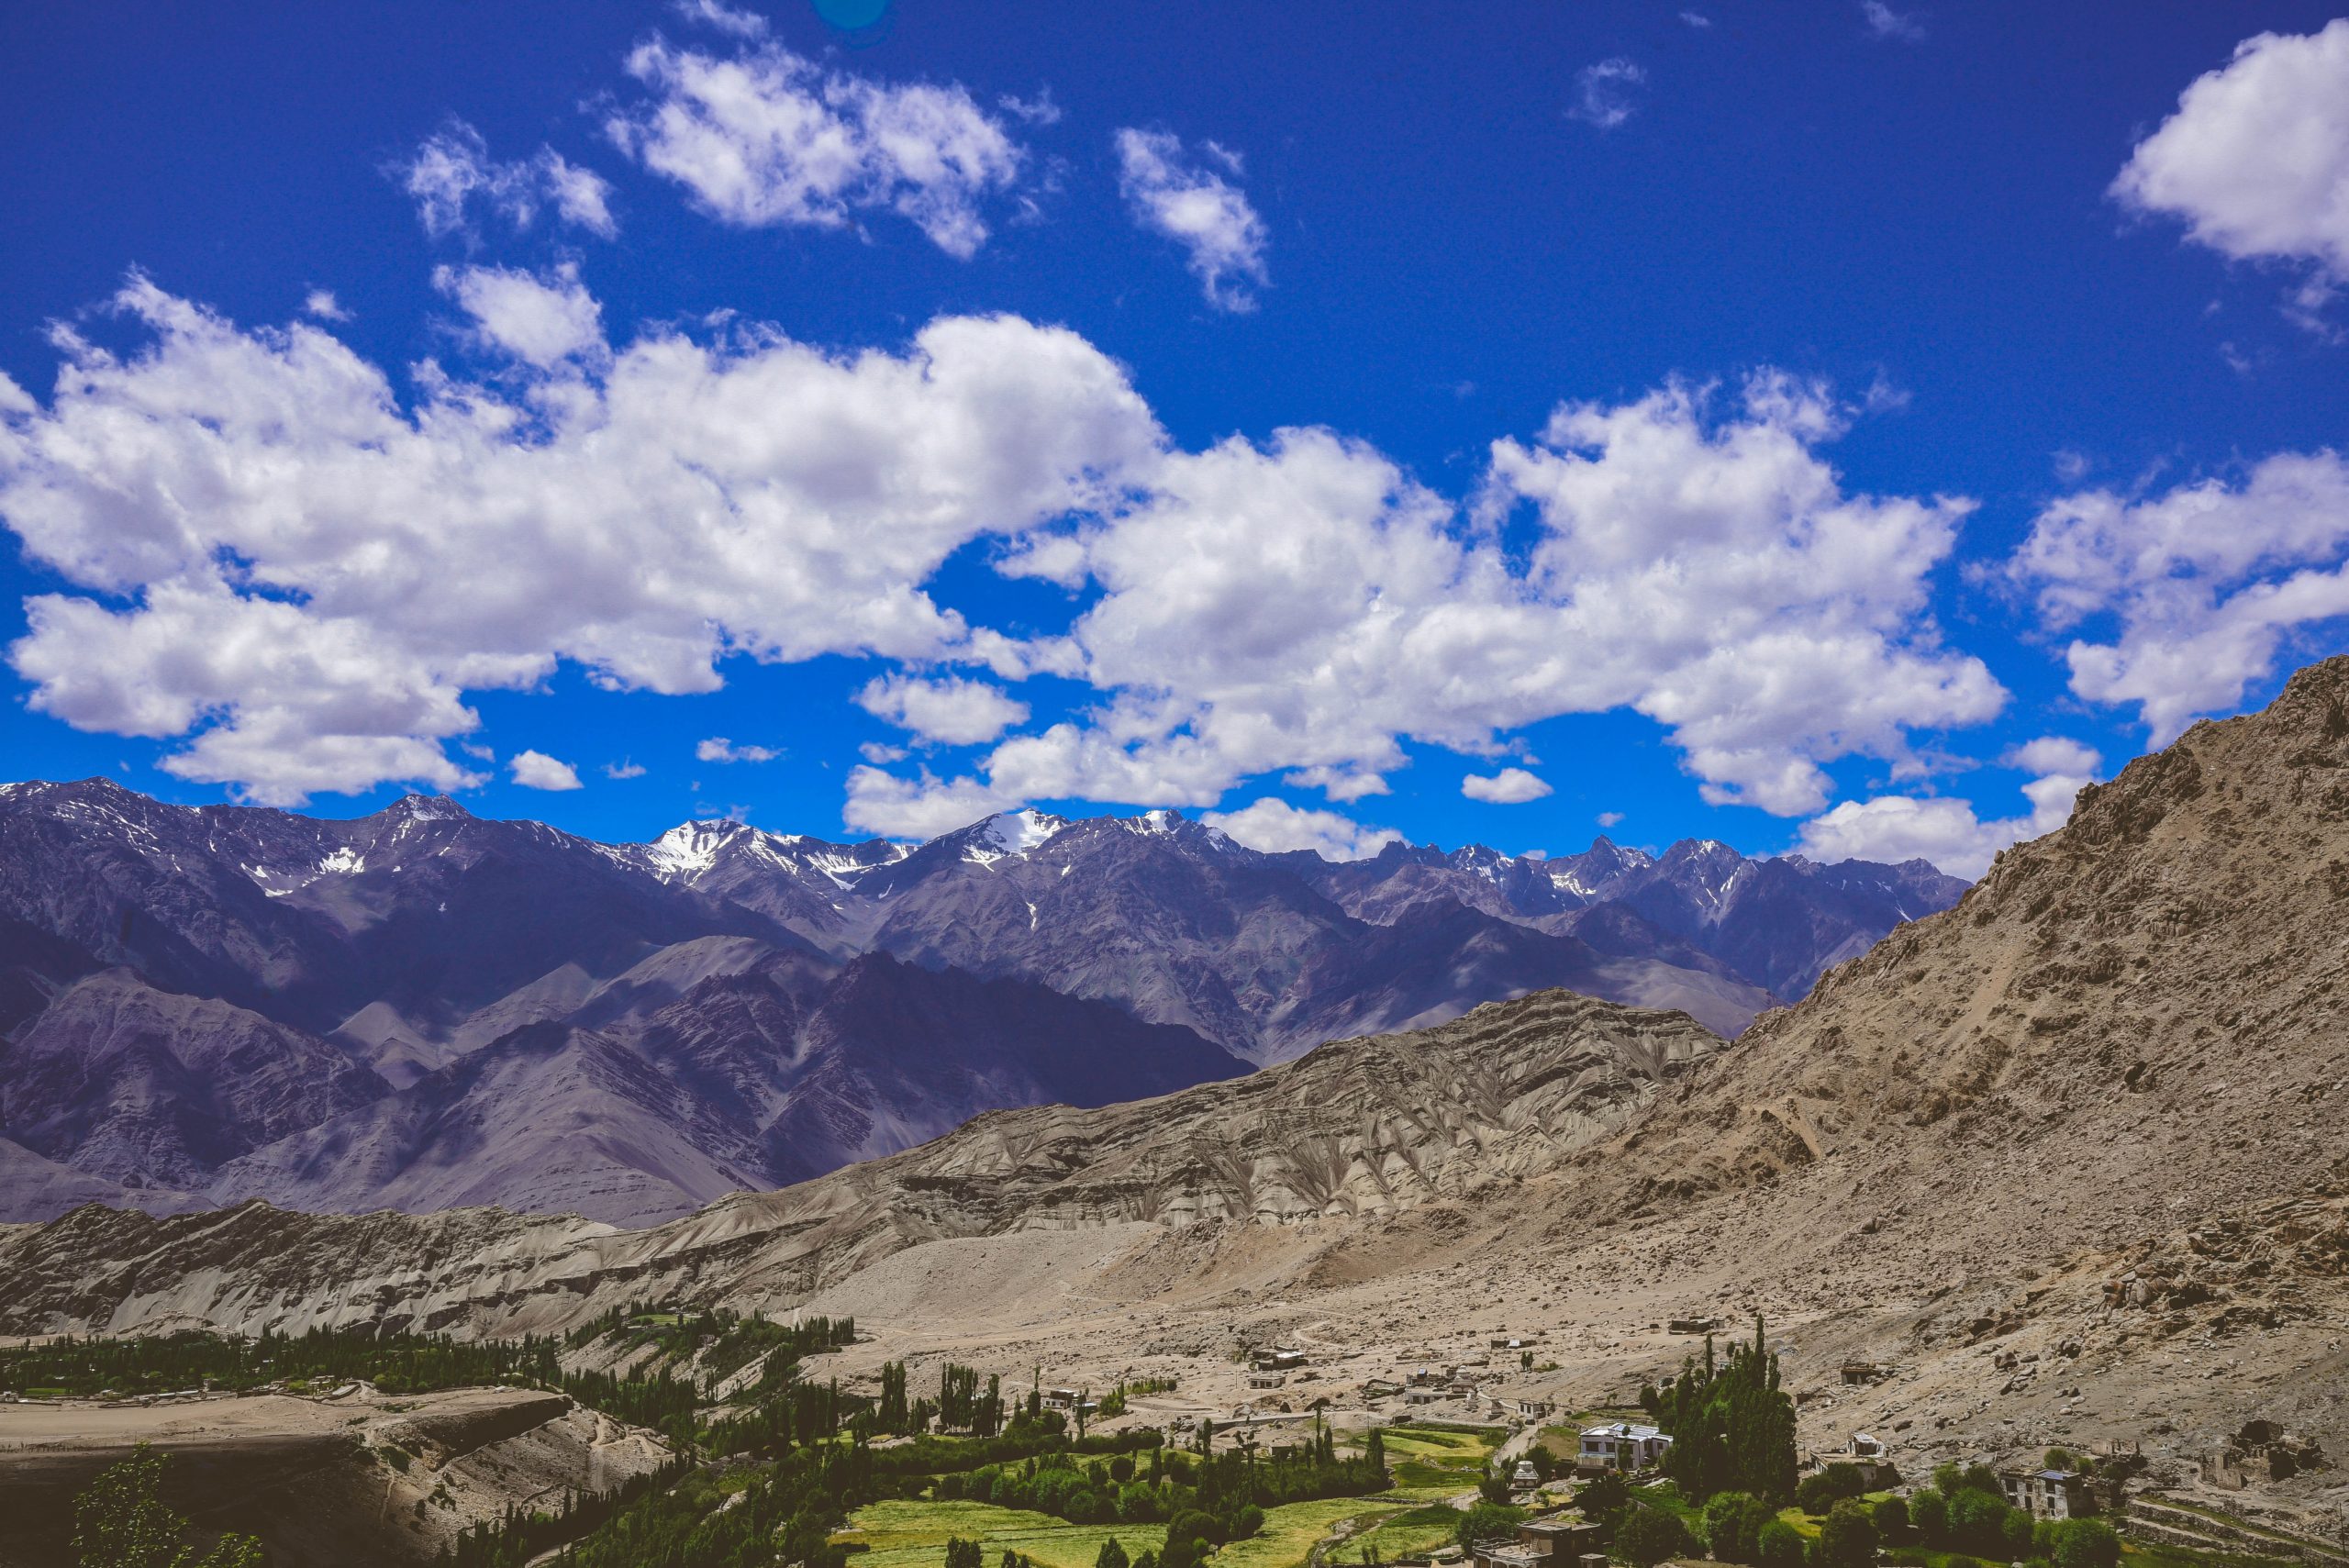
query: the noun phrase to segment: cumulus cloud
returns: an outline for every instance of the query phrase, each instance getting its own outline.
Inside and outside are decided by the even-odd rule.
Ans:
[[[1009,728],[1028,720],[1030,708],[987,683],[955,677],[929,680],[890,674],[874,680],[861,690],[854,700],[867,711],[929,741],[949,745],[971,745],[993,740]]]
[[[782,751],[757,745],[737,745],[725,737],[707,738],[696,744],[695,754],[696,761],[718,763],[764,763],[777,759],[783,754]]]
[[[1863,0],[1861,9],[1864,25],[1870,37],[1883,40],[1907,42],[1920,42],[1927,36],[1921,19],[1915,14],[1898,11],[1883,0]]]
[[[534,687],[567,661],[609,689],[708,692],[729,657],[796,662],[832,652],[889,661],[865,706],[930,741],[992,746],[968,778],[893,778],[873,762],[851,779],[851,820],[884,832],[1039,798],[1213,807],[1244,780],[1277,773],[1342,802],[1382,793],[1410,740],[1491,759],[1508,732],[1561,714],[1631,707],[1662,723],[1709,798],[1808,816],[1827,805],[1826,762],[1858,753],[1915,769],[1909,734],[1987,719],[2005,695],[1978,662],[1942,648],[1928,609],[1929,576],[1948,554],[1970,502],[1848,494],[1822,452],[1858,412],[1820,387],[1765,373],[1733,392],[1675,383],[1625,403],[1564,405],[1535,440],[1498,440],[1472,505],[1437,495],[1368,445],[1309,428],[1188,451],[1174,447],[1117,365],[1076,335],[1008,317],[939,319],[897,350],[825,353],[756,325],[588,342],[593,302],[573,276],[465,269],[446,283],[502,359],[491,381],[427,363],[405,405],[387,376],[314,322],[249,331],[136,278],[116,303],[144,329],[144,347],[122,356],[61,330],[61,375],[47,405],[0,381],[0,512],[31,560],[72,585],[27,602],[28,633],[8,651],[36,707],[84,729],[176,740],[165,768],[280,804],[399,778],[451,789],[477,780],[449,751],[478,727],[468,693]],[[970,624],[928,592],[950,555],[991,538],[1008,573],[1049,568],[1084,606],[1064,631],[1019,639]],[[1047,673],[1090,685],[1098,703],[1040,731],[1000,685],[935,671],[981,665],[999,683]]]
[[[454,119],[422,143],[416,154],[393,171],[417,206],[427,233],[440,239],[467,229],[473,206],[484,206],[518,229],[530,228],[542,210],[551,207],[562,222],[608,239],[618,231],[609,206],[611,188],[607,181],[545,147],[529,160],[502,162],[492,158],[480,133],[468,123]]]
[[[1543,798],[1553,793],[1553,786],[1525,768],[1507,767],[1491,776],[1470,774],[1462,779],[1461,792],[1466,798],[1494,804],[1522,804]]]
[[[1024,803],[969,778],[941,782],[926,772],[912,780],[870,766],[860,766],[851,771],[842,817],[848,828],[892,838],[926,839],[948,832],[997,812],[1016,809]]]
[[[437,268],[434,285],[459,304],[473,320],[481,341],[529,364],[546,370],[567,361],[602,353],[605,344],[600,306],[579,282],[576,266],[566,264],[542,275],[497,267]]]
[[[627,781],[645,776],[648,770],[631,760],[625,759],[619,762],[605,764],[603,771],[607,778],[617,781]]]
[[[511,758],[510,766],[514,783],[525,787],[549,791],[572,791],[584,787],[573,766],[535,750],[527,750]]]
[[[1163,437],[1118,366],[1074,334],[1008,318],[941,318],[900,351],[832,356],[758,327],[707,341],[662,331],[548,380],[528,367],[503,391],[425,366],[415,407],[404,409],[387,376],[314,324],[250,332],[136,277],[115,302],[148,339],[126,358],[61,331],[64,367],[47,407],[8,384],[0,395],[0,513],[33,560],[81,589],[29,599],[28,633],[8,651],[36,707],[87,730],[187,740],[162,765],[183,778],[233,784],[274,805],[398,779],[451,790],[477,781],[442,749],[477,726],[466,691],[529,688],[569,660],[607,687],[676,693],[716,689],[726,656],[785,662],[839,652],[927,661],[1001,650],[922,591],[938,564],[965,543],[1101,505],[1106,474],[1150,465]]]
[[[1126,128],[1115,132],[1122,194],[1139,225],[1174,241],[1186,250],[1189,270],[1199,279],[1207,300],[1218,308],[1238,312],[1254,308],[1252,288],[1267,284],[1267,228],[1244,193],[1225,175],[1240,174],[1240,158],[1211,141],[1203,143],[1201,154],[1194,157],[1173,133]]]
[[[2272,674],[2286,643],[2349,617],[2349,462],[2332,451],[2271,455],[2234,483],[2210,477],[2137,498],[2098,488],[2065,497],[2043,509],[2005,569],[2009,581],[2033,595],[2042,621],[2051,631],[2084,630],[2065,650],[2072,692],[2092,702],[2135,705],[2154,745],[2167,743],[2197,716],[2232,710],[2252,683]]]
[[[1624,814],[1617,811],[1607,811],[1597,814],[1596,820],[1602,829],[1611,828],[1619,825],[1624,818]]]
[[[2067,822],[2079,790],[2095,781],[2102,759],[2095,750],[2069,738],[2042,737],[2016,749],[2001,761],[2034,775],[2021,788],[2032,807],[2028,814],[2000,819],[1980,820],[1972,804],[1960,798],[1889,795],[1842,803],[1801,826],[1801,851],[1816,860],[1831,862],[1853,859],[1894,862],[1922,857],[1950,874],[1978,879],[1997,852],[2013,843],[2050,833]]]
[[[2005,694],[1977,660],[1942,649],[1927,609],[1931,572],[1950,551],[1969,501],[1849,495],[1818,451],[1853,415],[1820,387],[1765,373],[1726,400],[1716,390],[1676,384],[1622,406],[1564,406],[1536,443],[1495,442],[1486,489],[1469,520],[1379,453],[1320,429],[1285,429],[1264,447],[1235,438],[1201,452],[1165,452],[1117,512],[1066,531],[1078,581],[1101,590],[1067,636],[1076,674],[1109,696],[1090,717],[1007,738],[982,763],[990,785],[1008,796],[1213,806],[1239,782],[1274,770],[1358,797],[1405,760],[1404,739],[1491,756],[1503,732],[1562,714],[1629,706],[1665,724],[1708,799],[1803,816],[1827,805],[1826,761],[1859,753],[1915,768],[1909,730],[1976,724],[1998,713]],[[1500,550],[1499,527],[1519,506],[1531,507],[1536,540],[1521,559]]]
[[[630,52],[626,67],[652,96],[609,117],[605,129],[615,145],[648,168],[685,186],[696,206],[720,221],[744,228],[795,227],[843,228],[863,211],[896,212],[950,255],[967,259],[980,249],[990,232],[981,212],[985,199],[1015,183],[1023,151],[960,84],[888,83],[849,72],[828,70],[772,42],[744,48],[729,58],[674,46],[656,37]]]
[[[351,319],[351,313],[341,306],[333,292],[322,288],[308,291],[303,307],[305,314],[322,320],[343,322]]]
[[[1566,114],[1604,131],[1614,129],[1631,118],[1638,107],[1635,91],[1647,81],[1644,69],[1627,57],[1615,57],[1588,65],[1576,74],[1575,98]]]
[[[1297,808],[1275,797],[1265,796],[1235,812],[1207,812],[1201,819],[1242,844],[1268,853],[1308,850],[1332,862],[1360,860],[1375,854],[1386,843],[1400,841],[1403,836],[1392,828],[1368,828],[1334,811]]]
[[[2340,18],[2310,35],[2260,34],[2239,43],[2230,62],[2198,78],[2181,95],[2176,111],[2136,147],[2110,189],[2131,209],[2182,219],[2189,239],[2232,258],[2295,261],[2314,267],[2313,290],[2295,296],[2303,307],[2320,303],[2329,285],[2349,278],[2349,18]]]

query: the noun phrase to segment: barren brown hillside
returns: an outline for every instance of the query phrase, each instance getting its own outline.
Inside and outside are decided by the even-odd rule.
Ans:
[[[2307,668],[2265,712],[2193,728],[2173,746],[2084,791],[2068,828],[2005,852],[1955,908],[1898,929],[1871,952],[1828,973],[1802,1005],[1766,1016],[1637,1127],[1575,1162],[1619,1214],[1653,1213],[1695,1196],[1798,1175],[1805,1200],[1845,1207],[1852,1221],[1876,1223],[1875,1250],[1920,1284],[1965,1263],[2053,1259],[2124,1245],[2190,1219],[2307,1191],[2344,1173],[2349,1122],[2349,657]],[[1810,1239],[1831,1242],[1841,1228],[1821,1222]]]

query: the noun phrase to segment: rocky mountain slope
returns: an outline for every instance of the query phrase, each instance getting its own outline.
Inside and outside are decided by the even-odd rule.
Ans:
[[[2170,747],[2083,791],[2067,828],[2004,852],[1954,909],[1901,929],[1865,956],[1829,973],[1802,1006],[1769,1015],[1622,1145],[1590,1154],[1587,1181],[1633,1207],[1812,1173],[1841,1181],[1918,1233],[1919,1262],[1998,1237],[2012,1256],[2121,1245],[2188,1214],[2218,1212],[2311,1189],[2341,1174],[2349,1153],[2349,1027],[2341,1010],[2349,969],[2349,657],[2304,669],[2265,712],[2195,727]]]
[[[1172,812],[1075,822],[1030,811],[999,815],[918,846],[833,844],[725,823],[690,823],[647,845],[603,846],[532,823],[482,821],[448,801],[417,797],[349,822],[248,807],[172,807],[97,781],[0,786],[0,1140],[20,1181],[0,1184],[0,1218],[47,1218],[73,1195],[119,1196],[162,1210],[251,1195],[335,1207],[487,1201],[638,1223],[679,1213],[736,1185],[770,1185],[911,1145],[980,1110],[1058,1098],[1094,1104],[1226,1076],[1231,1062],[1283,1062],[1329,1039],[1441,1023],[1481,1001],[1560,986],[1641,1006],[1675,1008],[1732,1035],[1823,953],[1842,951],[1956,885],[1910,868],[1818,868],[1681,845],[1659,860],[1606,843],[1556,861],[1420,850],[1348,866],[1254,851]],[[866,1020],[841,1037],[817,1028],[835,983]],[[1908,889],[1869,904],[1840,891],[1854,882]],[[992,983],[1053,993],[1066,1007]]]
[[[781,1309],[907,1247],[953,1238],[1134,1224],[1172,1227],[1380,1218],[1539,1173],[1631,1121],[1722,1043],[1687,1018],[1556,992],[1483,1007],[1436,1029],[1329,1044],[1286,1065],[1160,1098],[1089,1110],[1057,1105],[988,1113],[930,1144],[771,1194],[740,1194],[678,1221],[639,1231],[474,1209],[421,1217],[303,1215],[259,1204],[167,1219],[89,1207],[45,1225],[0,1233],[0,1332],[76,1324],[123,1330],[200,1322],[250,1330],[376,1321],[476,1331],[541,1331],[575,1322],[623,1300],[682,1292]]]

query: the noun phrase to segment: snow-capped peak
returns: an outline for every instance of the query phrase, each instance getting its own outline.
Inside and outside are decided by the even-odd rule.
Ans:
[[[1069,825],[1066,819],[1029,807],[996,815],[978,824],[964,850],[965,858],[985,862],[1028,853]]]
[[[729,819],[704,819],[686,822],[668,830],[644,848],[644,859],[663,880],[686,880],[710,869],[725,841],[742,830],[742,825]]]
[[[404,815],[412,821],[461,820],[471,815],[455,801],[444,795],[428,795],[420,794],[409,794],[396,802],[392,809]]]

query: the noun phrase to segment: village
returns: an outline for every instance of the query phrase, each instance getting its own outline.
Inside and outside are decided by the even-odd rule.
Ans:
[[[1748,1560],[1774,1568],[1842,1568],[1819,1546],[1843,1502],[1867,1513],[1872,1531],[1864,1562],[1958,1568],[1982,1561],[2047,1563],[2056,1527],[2087,1520],[2111,1530],[2111,1557],[2153,1568],[2249,1568],[2262,1562],[2349,1568],[2349,1540],[2323,1512],[2267,1496],[2274,1482],[2318,1476],[2329,1464],[2319,1446],[2271,1422],[2254,1421],[2209,1450],[2156,1466],[2131,1435],[1994,1447],[1938,1418],[1921,1429],[1890,1399],[1909,1368],[1855,1357],[1811,1358],[1791,1344],[1777,1347],[1805,1375],[1791,1378],[1790,1402],[1801,1412],[1795,1501],[1775,1514],[1798,1541],[1726,1556],[1668,1474],[1675,1438],[1642,1403],[1640,1381],[1594,1387],[1586,1359],[1553,1330],[1502,1328],[1376,1345],[1351,1343],[1323,1324],[1235,1342],[1218,1357],[1190,1353],[1157,1375],[1123,1374],[1099,1385],[1035,1373],[1040,1405],[1085,1432],[1152,1427],[1193,1451],[1283,1454],[1323,1425],[1357,1441],[1374,1429],[1411,1453],[1388,1496],[1320,1509],[1278,1562],[1251,1541],[1223,1551],[1243,1568],[1350,1563],[1503,1568],[1580,1568]],[[1989,1491],[2013,1519],[2004,1539],[1928,1536],[1910,1521],[1910,1504],[1930,1494],[1929,1514],[1957,1491]],[[1640,1343],[1656,1380],[1733,1334],[1721,1316],[1694,1316],[1651,1325]],[[1982,1371],[2004,1388],[2029,1384],[2028,1351],[1989,1349]],[[1624,1519],[1649,1511],[1675,1521],[1659,1544],[1624,1540]],[[908,1540],[885,1536],[872,1568],[916,1568]],[[1431,1465],[1422,1443],[1458,1444]],[[2076,1556],[2058,1568],[2110,1568]]]

